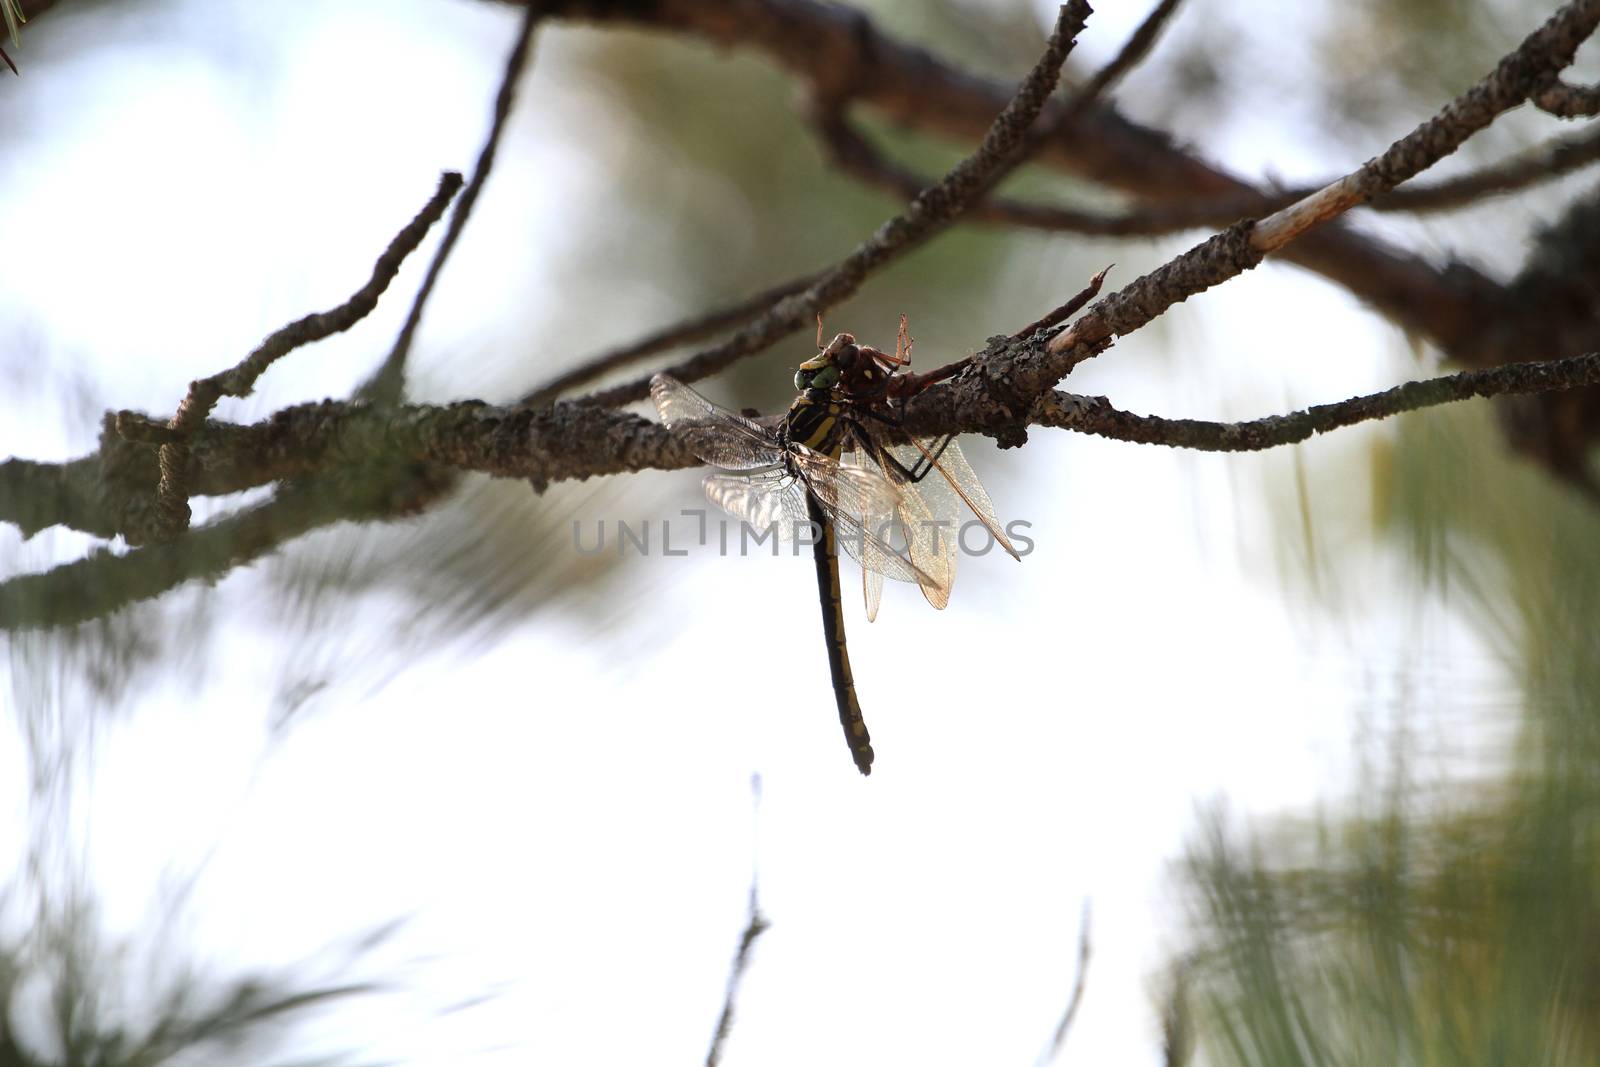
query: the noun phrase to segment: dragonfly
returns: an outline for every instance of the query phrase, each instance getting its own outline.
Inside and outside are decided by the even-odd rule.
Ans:
[[[707,476],[703,485],[709,500],[757,530],[810,530],[829,665],[841,725],[858,771],[870,775],[874,754],[850,668],[843,618],[838,559],[840,546],[861,565],[869,621],[877,615],[884,577],[916,583],[930,604],[942,609],[948,602],[958,541],[953,523],[964,503],[1014,557],[1016,553],[994,516],[992,504],[950,435],[942,440],[893,440],[896,420],[888,401],[904,400],[961,368],[945,369],[918,377],[899,373],[909,362],[910,342],[903,317],[897,351],[893,358],[842,333],[829,347],[820,350],[796,375],[798,397],[774,426],[722,408],[669,376],[658,374],[651,381],[651,396],[663,421],[700,460],[720,470]],[[899,549],[888,538],[896,533],[906,544]]]
[[[778,424],[768,425],[719,406],[667,375],[657,373],[650,382],[651,395],[663,423],[681,438],[696,457],[719,470],[705,477],[704,488],[709,500],[756,530],[774,530],[788,536],[807,529],[812,545],[830,670],[840,722],[856,766],[863,775],[870,774],[875,754],[855,689],[846,643],[837,554],[841,545],[868,572],[921,585],[925,589],[939,585],[941,578],[920,568],[880,535],[906,507],[901,489],[878,470],[866,465],[841,463],[841,455],[853,432],[848,403],[822,388],[802,390]]]
[[[934,608],[945,608],[953,581],[963,508],[972,514],[1011,557],[1021,559],[996,517],[991,500],[951,434],[938,438],[909,438],[909,443],[893,440],[902,418],[894,409],[935,384],[959,373],[972,361],[970,356],[922,374],[909,372],[912,346],[907,317],[901,314],[894,355],[858,342],[851,333],[838,333],[825,347],[822,343],[822,319],[817,317],[817,356],[801,364],[794,377],[797,390],[825,389],[846,407],[851,430],[842,461],[848,464],[874,466],[902,490],[898,529],[908,532],[909,557],[921,570],[939,577],[937,583],[922,583],[923,594]],[[863,594],[868,621],[873,621],[879,609],[883,585],[881,575],[863,568]]]

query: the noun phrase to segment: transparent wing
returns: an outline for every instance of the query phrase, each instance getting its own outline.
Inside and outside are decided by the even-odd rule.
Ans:
[[[899,475],[886,466],[885,470],[901,484],[902,491],[913,490],[922,496],[935,518],[949,523],[943,529],[953,538],[958,532],[968,512],[977,517],[1004,550],[1014,558],[1020,558],[994,513],[992,502],[955,441],[932,438],[914,439],[912,444],[885,444],[874,439],[874,446],[891,456],[905,469],[926,469],[926,474],[916,483],[903,482]]]
[[[663,423],[675,434],[681,437],[694,455],[706,463],[729,470],[745,470],[782,465],[784,452],[774,433],[749,418],[714,404],[687,386],[666,375],[658,374],[650,382],[651,395]]]
[[[910,555],[915,564],[935,580],[921,584],[922,592],[930,605],[941,610],[947,606],[954,579],[958,548],[955,528],[939,521],[940,516],[929,503],[918,484],[901,485],[902,497],[899,515],[908,535]]]
[[[931,495],[923,493],[929,482],[915,483],[903,480],[893,466],[882,462],[879,456],[884,453],[894,456],[902,467],[909,468],[921,454],[912,445],[894,446],[882,444],[869,436],[855,440],[856,456],[870,456],[872,463],[883,471],[885,477],[895,480],[900,494],[896,516],[912,562],[927,579],[919,583],[925,598],[937,610],[947,606],[954,579],[958,545],[956,538],[960,500],[941,485]],[[869,598],[875,593],[869,588],[864,591]]]
[[[891,545],[869,531],[888,525],[892,511],[877,512],[885,493],[892,501],[898,490],[875,471],[864,470],[847,473],[824,455],[796,448],[790,455],[807,473],[804,482],[780,470],[735,474],[713,473],[703,480],[707,499],[756,530],[775,529],[779,542],[793,542],[799,530],[811,528],[805,495],[809,484],[821,503],[823,513],[834,526],[836,544],[863,567],[863,572],[883,576],[921,583],[931,580]]]
[[[844,465],[814,451],[797,446],[789,451],[790,460],[800,471],[807,486],[820,503],[825,514],[834,525],[838,545],[863,567],[893,579],[922,583],[935,581],[884,539],[883,532],[893,527],[900,500],[900,490],[877,470],[866,466]]]
[[[962,453],[957,442],[951,439],[941,450],[939,441],[934,439],[916,439],[909,454],[923,457],[934,463],[934,468],[917,486],[924,495],[939,491],[941,485],[954,493],[983,524],[1006,552],[1020,562],[1020,557],[999,523],[988,495]]]
[[[866,617],[869,622],[874,622],[880,607],[883,587],[883,578],[881,574],[863,566],[861,570],[863,583],[863,594]]]
[[[868,622],[874,621],[880,608],[884,581],[881,573],[867,567],[861,567],[865,613]],[[843,464],[849,466],[862,466],[869,460],[866,451],[859,449],[852,449],[843,453],[842,460]]]
[[[704,489],[708,500],[759,532],[775,525],[780,539],[786,541],[793,538],[795,498],[799,500],[800,519],[805,521],[803,490],[794,479],[780,470],[751,474],[710,474],[704,480]]]

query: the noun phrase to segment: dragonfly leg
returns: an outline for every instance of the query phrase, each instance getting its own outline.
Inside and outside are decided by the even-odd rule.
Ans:
[[[945,436],[934,447],[918,446],[921,454],[914,464],[908,467],[883,448],[873,444],[872,453],[882,467],[900,481],[915,484],[920,483],[931,472],[957,435],[950,434]],[[887,425],[898,428],[903,424],[903,418],[869,409],[862,409],[865,414]]]

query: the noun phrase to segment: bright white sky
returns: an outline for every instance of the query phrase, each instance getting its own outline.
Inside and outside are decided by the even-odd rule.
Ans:
[[[807,559],[652,558],[624,576],[634,604],[599,634],[554,609],[488,647],[426,657],[383,683],[361,678],[274,745],[265,724],[285,636],[252,612],[257,575],[237,573],[219,589],[214,625],[225,631],[200,682],[154,685],[99,735],[80,826],[109,927],[140,939],[166,880],[208,858],[185,928],[197,959],[220,968],[292,965],[394,917],[412,920],[356,974],[399,968],[401,993],[330,1013],[314,1029],[327,1044],[406,1063],[694,1063],[704,1058],[755,863],[770,930],[757,946],[725,1063],[1033,1063],[1068,996],[1083,902],[1092,901],[1094,964],[1065,1063],[1158,1063],[1152,994],[1182,919],[1170,866],[1214,800],[1238,817],[1305,811],[1350,789],[1359,738],[1388,730],[1395,707],[1448,717],[1454,697],[1500,678],[1488,652],[1442,608],[1395,605],[1396,562],[1376,548],[1340,553],[1341,614],[1307,606],[1267,504],[1294,458],[1194,456],[1043,432],[1021,453],[967,444],[1003,519],[1029,519],[1038,549],[1019,566],[997,555],[967,562],[948,611],[930,612],[913,589],[892,589],[874,626],[848,604],[852,660],[880,762],[870,781],[858,778],[838,737]],[[0,423],[0,453],[48,459],[85,452],[97,423],[72,392],[86,383],[103,404],[167,411],[191,378],[231,363],[280,323],[342,299],[445,168],[471,166],[515,14],[488,3],[354,0],[300,8],[291,27],[273,5],[175,0],[138,4],[142,24],[124,45],[104,43],[97,18],[60,11],[30,30],[0,104],[0,302],[6,378],[19,383]],[[594,156],[569,138],[601,106],[575,78],[569,33],[543,35],[514,135],[426,321],[418,356],[440,395],[503,397],[531,376],[515,367],[562,291],[561,251],[595,221]],[[1125,340],[1077,385],[1140,411],[1242,418],[1371,390],[1409,374],[1391,334],[1336,290],[1270,265],[1171,314],[1164,335]],[[346,392],[383,352],[416,285],[419,255],[372,321],[274,367],[257,395],[220,413],[250,419],[283,403]],[[1360,544],[1370,527],[1352,508],[1367,437],[1378,429],[1311,442],[1301,450],[1322,532]],[[1253,129],[1230,164],[1299,176],[1349,163]],[[700,505],[693,476],[644,474],[635,519]],[[23,545],[0,530],[5,574],[81,553],[84,540],[55,532]],[[1142,15],[1144,5],[1105,4],[1087,51],[1099,55]],[[609,329],[624,338],[670,318],[660,295],[642,294]],[[487,995],[486,1003],[441,1017],[432,1010]]]

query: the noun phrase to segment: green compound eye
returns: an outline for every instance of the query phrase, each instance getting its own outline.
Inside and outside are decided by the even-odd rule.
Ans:
[[[839,368],[830,360],[814,359],[802,364],[796,373],[794,381],[797,390],[814,389],[831,389],[838,383],[840,376]]]

